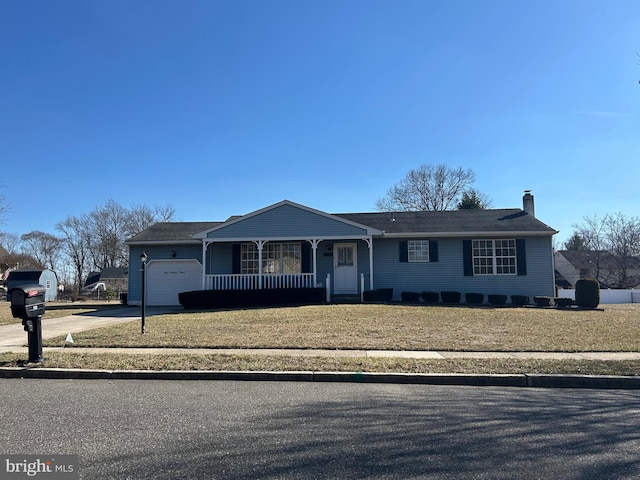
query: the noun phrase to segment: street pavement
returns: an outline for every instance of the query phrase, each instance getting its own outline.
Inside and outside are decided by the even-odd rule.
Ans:
[[[327,479],[536,480],[637,479],[640,468],[640,392],[624,390],[581,390],[339,383],[217,381],[169,381],[87,380],[79,381],[0,379],[1,426],[0,455],[78,455],[78,478],[89,480],[166,480]]]

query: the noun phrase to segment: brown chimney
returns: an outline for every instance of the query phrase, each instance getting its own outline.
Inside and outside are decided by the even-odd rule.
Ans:
[[[534,198],[535,197],[531,194],[531,190],[525,190],[523,198],[523,208],[524,212],[532,216],[533,217],[535,217]]]

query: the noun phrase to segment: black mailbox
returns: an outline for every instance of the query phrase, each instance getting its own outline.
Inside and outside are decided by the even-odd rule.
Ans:
[[[29,284],[15,287],[10,290],[11,298],[11,310],[14,318],[21,318],[24,329],[28,334],[29,362],[38,363],[43,361],[42,348],[42,337],[41,318],[45,311],[45,296],[46,288],[39,284]]]
[[[29,285],[23,285],[12,288],[10,292],[11,296],[11,310],[14,318],[20,318],[24,320],[40,317],[45,313],[45,287],[38,284],[31,284]]]

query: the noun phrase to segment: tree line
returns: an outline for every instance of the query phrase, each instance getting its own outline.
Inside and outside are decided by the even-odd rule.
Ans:
[[[564,244],[564,250],[581,251],[582,263],[586,274],[592,275],[604,286],[612,288],[630,288],[640,284],[640,217],[632,217],[619,213],[605,215],[603,218],[598,216],[584,217],[582,222],[573,225],[574,231],[572,235]]]
[[[171,205],[157,206],[138,205],[128,208],[111,199],[102,206],[97,207],[87,214],[76,216],[70,216],[55,225],[56,234],[36,230],[19,236],[12,234],[0,234],[0,244],[7,250],[0,262],[1,270],[8,268],[33,269],[49,268],[57,272],[63,282],[72,285],[75,292],[79,292],[90,271],[101,271],[109,267],[128,267],[128,251],[125,241],[155,223],[174,220],[175,210]],[[9,208],[4,197],[0,197],[0,219],[4,218]]]

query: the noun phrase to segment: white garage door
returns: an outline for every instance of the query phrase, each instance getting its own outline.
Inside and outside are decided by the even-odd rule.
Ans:
[[[202,289],[202,266],[197,260],[155,260],[150,262],[147,267],[146,274],[147,305],[151,306],[156,305],[179,305],[178,294],[182,292]]]

